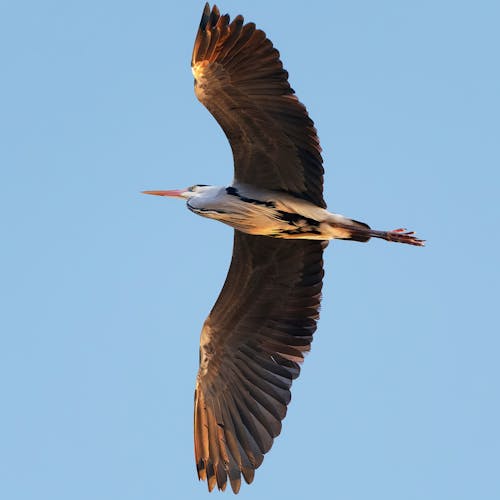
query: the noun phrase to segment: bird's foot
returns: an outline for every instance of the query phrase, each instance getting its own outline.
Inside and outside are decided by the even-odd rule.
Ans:
[[[390,231],[386,231],[386,240],[390,241],[408,244],[416,246],[425,246],[425,240],[418,239],[415,235],[415,231],[408,231],[404,228],[400,228]]]

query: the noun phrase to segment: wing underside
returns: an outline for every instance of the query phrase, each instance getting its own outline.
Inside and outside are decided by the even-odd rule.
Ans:
[[[194,424],[195,430],[195,454],[199,479],[207,479],[209,491],[214,488],[225,489],[228,478],[235,493],[239,490],[242,475],[248,484],[253,480],[255,469],[262,463],[263,455],[271,448],[274,438],[281,432],[281,422],[286,414],[292,380],[298,376],[304,355],[309,350],[318,317],[323,275],[322,252],[328,243],[322,241],[284,240],[250,235],[235,231],[232,263],[222,291],[202,330],[200,352],[200,367],[196,383]]]
[[[253,23],[244,24],[243,17],[237,16],[231,23],[228,15],[221,16],[216,6],[211,10],[206,4],[193,49],[192,68],[195,79],[195,93],[219,123],[229,140],[233,153],[235,173],[234,183],[244,183],[260,188],[284,191],[308,200],[321,207],[326,207],[322,194],[323,182],[323,170],[320,144],[314,125],[302,103],[298,100],[288,82],[288,74],[284,69],[278,52],[262,30],[258,30]]]

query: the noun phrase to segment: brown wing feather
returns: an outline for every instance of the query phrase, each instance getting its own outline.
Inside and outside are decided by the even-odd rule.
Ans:
[[[298,100],[288,82],[288,73],[284,70],[277,51],[263,31],[257,29],[253,23],[244,24],[242,16],[237,16],[231,23],[228,15],[221,16],[216,6],[212,9],[206,4],[194,45],[192,60],[192,68],[195,79],[195,93],[219,123],[229,140],[233,152],[235,172],[235,182],[250,184],[261,188],[286,191],[306,199],[322,207],[326,207],[323,197],[323,170],[320,144],[315,127],[304,106]]]
[[[264,454],[271,448],[274,438],[281,432],[281,422],[286,414],[292,380],[299,375],[300,363],[310,346],[318,317],[323,273],[322,253],[327,243],[318,241],[276,239],[250,235],[235,231],[233,256],[228,276],[216,304],[205,322],[201,335],[200,364],[195,393],[195,420],[194,424],[195,454],[199,479],[208,479],[208,489],[225,489],[228,477],[234,492],[239,491],[242,474],[247,483],[252,482],[255,469],[262,463]]]

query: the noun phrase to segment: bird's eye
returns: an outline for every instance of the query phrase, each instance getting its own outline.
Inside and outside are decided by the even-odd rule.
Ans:
[[[208,186],[204,184],[196,184],[198,185],[194,185],[188,188],[188,191],[193,192],[197,192],[201,189],[198,188],[202,188]]]

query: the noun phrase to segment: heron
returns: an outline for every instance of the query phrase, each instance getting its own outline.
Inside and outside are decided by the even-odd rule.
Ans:
[[[328,211],[323,196],[323,162],[317,131],[304,105],[299,101],[290,85],[278,51],[263,31],[239,15],[232,19],[206,3],[195,39],[191,63],[196,96],[215,118],[229,140],[234,159],[234,179],[230,186],[195,185],[184,189],[143,191],[147,194],[185,199],[188,209],[196,214],[223,222],[234,228],[233,254],[228,274],[219,297],[203,325],[200,338],[199,368],[196,380],[194,408],[194,447],[198,478],[207,481],[209,492],[216,487],[223,491],[229,482],[234,493],[238,493],[243,478],[249,485],[281,429],[290,399],[292,381],[298,377],[304,356],[309,351],[318,320],[323,277],[323,252],[331,238],[364,242],[374,238],[418,246],[425,244],[412,233],[402,228],[391,231],[372,230],[367,224]]]

